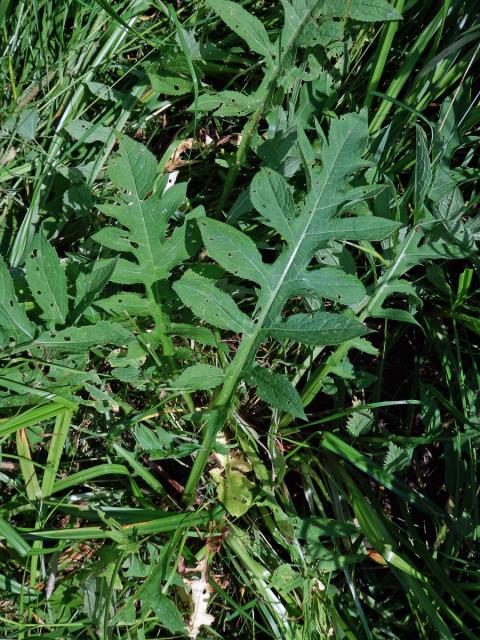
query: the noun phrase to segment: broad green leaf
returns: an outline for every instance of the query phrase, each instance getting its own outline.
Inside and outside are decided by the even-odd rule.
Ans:
[[[258,53],[271,62],[272,46],[265,28],[260,20],[245,10],[239,3],[228,0],[207,0],[207,4],[213,9],[228,26],[234,32],[247,43],[251,51]]]
[[[168,326],[168,333],[171,335],[182,336],[198,342],[205,345],[218,346],[218,342],[213,332],[208,328],[195,325],[180,323],[175,323]]]
[[[415,209],[418,215],[423,214],[423,209],[428,192],[429,193],[432,180],[432,170],[426,136],[423,130],[418,125],[416,128],[416,160],[414,176],[414,199]]]
[[[384,470],[390,473],[400,473],[405,472],[409,468],[411,461],[413,452],[413,448],[404,448],[400,447],[391,441],[388,446],[388,450],[384,462]]]
[[[187,246],[190,241],[194,242],[193,234],[194,230],[187,222],[174,230],[171,238],[165,241],[165,231],[168,220],[185,197],[186,185],[175,185],[165,193],[163,197],[153,196],[147,201],[111,207],[104,206],[100,209],[109,215],[118,219],[128,230],[129,253],[133,254],[135,261],[119,258],[111,280],[125,284],[143,283],[146,287],[158,280],[168,277],[170,269],[188,256]],[[108,228],[93,236],[95,240],[108,245],[104,238]],[[115,234],[116,247],[119,248],[117,231]]]
[[[0,255],[0,326],[4,331],[7,336],[12,338],[19,342],[32,340],[35,332],[34,327],[27,317],[23,307],[18,301],[16,295],[12,279],[4,262]]]
[[[186,195],[186,184],[176,184],[164,192],[165,182],[145,200],[145,196],[153,189],[155,178],[156,162],[152,154],[141,145],[124,137],[120,146],[119,155],[111,162],[115,185],[126,192],[118,205],[103,205],[98,208],[105,214],[117,220],[125,228],[113,227],[106,227],[94,234],[93,239],[111,249],[124,253],[125,257],[118,258],[111,281],[123,284],[143,284],[148,292],[154,283],[168,277],[171,269],[198,250],[198,234],[193,220],[203,215],[203,209],[200,207],[186,215],[183,225],[175,227],[170,237],[166,237],[167,227],[170,219],[184,202]]]
[[[307,420],[299,394],[288,378],[281,374],[277,373],[273,373],[262,367],[254,366],[248,373],[246,377],[248,382],[256,387],[258,396],[271,406],[301,419]]]
[[[31,107],[26,109],[22,109],[14,124],[15,130],[24,140],[34,140],[39,121],[39,113],[37,107]],[[8,120],[6,125],[10,123]]]
[[[80,273],[76,281],[76,291],[75,308],[73,312],[73,320],[80,318],[109,282],[113,274],[116,264],[116,259],[97,262],[93,264],[87,273]]]
[[[228,271],[240,277],[254,282],[264,287],[268,287],[268,277],[267,266],[262,262],[262,257],[255,244],[248,236],[229,225],[215,220],[205,218],[199,221],[199,225],[204,243],[211,257]]]
[[[160,626],[166,628],[170,634],[176,634],[184,632],[185,628],[185,624],[180,611],[174,602],[161,593],[159,592],[156,596],[149,601],[149,605],[157,616]]]
[[[301,314],[293,315],[273,326],[265,328],[265,333],[274,337],[285,339],[289,339],[309,345],[334,345],[366,334],[371,331],[363,324],[356,319],[352,319],[343,315],[320,311],[316,311],[311,314]]]
[[[334,17],[342,18],[349,17],[355,20],[366,22],[379,22],[397,20],[401,20],[402,16],[395,10],[393,6],[384,0],[325,0],[321,10],[327,15]]]
[[[414,324],[420,326],[418,322],[411,313],[407,311],[402,309],[388,308],[383,308],[371,313],[370,316],[376,318],[388,319],[399,322],[406,323]]]
[[[333,267],[327,267],[318,269],[306,271],[298,281],[293,281],[291,288],[308,295],[321,297],[336,301],[342,304],[349,305],[359,302],[365,296],[365,288],[359,279],[355,276],[346,273],[341,269]]]
[[[130,332],[117,323],[110,323],[105,321],[101,321],[95,324],[81,327],[72,327],[57,331],[46,331],[42,333],[35,339],[34,346],[56,351],[65,352],[82,352],[91,348],[108,344],[120,345],[125,345],[131,337]]]
[[[335,219],[324,224],[312,225],[312,231],[310,236],[320,243],[330,240],[340,240],[377,241],[385,239],[402,225],[397,222],[383,218],[371,216],[356,217]]]
[[[152,153],[143,145],[125,136],[122,136],[119,149],[120,153],[110,162],[108,168],[110,177],[114,186],[120,190],[129,192],[134,197],[135,201],[143,200],[148,193],[152,190],[156,174],[157,162]]]
[[[250,198],[252,203],[262,217],[264,223],[278,231],[283,238],[288,242],[292,241],[294,236],[293,221],[295,217],[295,211],[292,194],[284,178],[279,174],[269,169],[259,171],[252,181],[250,188]]]
[[[87,143],[100,142],[105,143],[110,137],[113,131],[112,127],[107,127],[81,119],[76,119],[66,125],[65,128],[75,141],[82,139],[82,143]]]
[[[184,389],[203,390],[213,389],[221,384],[224,378],[224,372],[220,368],[205,364],[196,364],[184,370],[175,380],[173,384],[174,388]]]
[[[55,250],[46,239],[41,229],[35,236],[25,261],[26,277],[31,293],[43,312],[42,317],[48,322],[56,325],[64,323],[68,310],[67,284],[64,270]]]
[[[352,523],[346,522],[342,522],[323,517],[313,516],[301,520],[299,524],[298,531],[299,537],[306,540],[311,543],[317,543],[320,538],[331,538],[346,537],[354,535],[358,533],[358,527]]]
[[[288,564],[283,564],[276,568],[272,575],[270,582],[271,586],[282,594],[286,594],[295,589],[301,589],[304,583],[304,578],[300,573],[296,571]]]
[[[176,74],[167,72],[162,70],[157,72],[147,71],[153,90],[161,94],[178,96],[187,94],[192,92],[192,82],[191,78],[185,78]]]
[[[113,295],[107,298],[95,301],[95,305],[110,313],[125,316],[141,316],[151,316],[154,310],[152,304],[145,298],[138,294],[130,292],[125,292]]]
[[[135,427],[134,434],[135,438],[142,449],[146,451],[154,451],[169,448],[174,440],[174,436],[164,429],[158,427],[153,431],[144,425],[140,424]]]
[[[357,437],[362,434],[367,433],[371,429],[373,422],[373,413],[368,409],[366,409],[361,411],[357,411],[350,415],[347,421],[347,428],[353,437]]]
[[[142,600],[142,614],[145,618],[149,610],[153,610],[157,616],[161,626],[166,628],[172,634],[185,633],[185,624],[182,616],[175,603],[162,593],[162,587],[163,583],[161,567],[155,567],[148,577],[135,594],[135,600]]]
[[[217,288],[212,281],[189,270],[172,286],[184,304],[190,308],[196,316],[214,326],[240,333],[250,332],[252,324],[250,320],[238,307],[231,296]]]
[[[259,98],[254,95],[247,95],[234,91],[227,90],[212,94],[203,94],[194,102],[188,107],[188,111],[213,112],[217,116],[244,116],[253,112],[258,106],[259,102]]]
[[[223,472],[219,469],[212,469],[210,473],[217,484],[217,494],[219,499],[232,516],[239,517],[245,514],[253,503],[253,497],[252,490],[255,485],[241,472],[246,470],[242,467],[239,469],[229,458],[227,458],[227,463]]]

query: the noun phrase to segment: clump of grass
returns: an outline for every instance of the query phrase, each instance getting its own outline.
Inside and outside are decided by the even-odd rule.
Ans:
[[[186,637],[287,638],[477,638],[480,618],[476,595],[478,512],[477,484],[478,404],[477,164],[479,107],[474,71],[478,55],[478,14],[469,2],[343,2],[236,3],[219,0],[173,4],[99,1],[56,5],[47,1],[0,6],[3,39],[0,174],[2,206],[0,280],[0,469],[1,619],[5,637],[110,638]]]

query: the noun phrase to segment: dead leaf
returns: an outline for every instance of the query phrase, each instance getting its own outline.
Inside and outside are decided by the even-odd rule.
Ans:
[[[184,579],[185,584],[190,588],[191,608],[191,612],[188,627],[188,638],[196,639],[200,631],[200,626],[211,626],[214,621],[214,617],[207,612],[209,600],[212,589],[208,583],[208,556],[206,556],[197,563],[196,567],[188,572],[198,572],[201,576],[196,579]]]

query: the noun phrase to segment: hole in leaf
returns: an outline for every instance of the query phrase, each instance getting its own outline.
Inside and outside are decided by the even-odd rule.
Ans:
[[[69,342],[71,341],[71,337],[69,336],[64,336],[63,338],[64,342]]]
[[[14,303],[13,300],[10,299],[9,302],[10,307],[14,307]]]
[[[38,255],[38,250],[36,249],[35,248],[32,252],[32,258],[36,258]]]
[[[130,244],[132,248],[137,249],[138,249],[140,245],[138,245],[140,244],[134,241],[130,241]]]

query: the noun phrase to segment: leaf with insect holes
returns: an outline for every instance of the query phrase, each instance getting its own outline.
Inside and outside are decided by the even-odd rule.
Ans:
[[[12,278],[1,256],[0,257],[0,327],[8,338],[13,338],[16,342],[29,341],[34,337],[35,331],[34,325],[29,320],[22,305],[18,302]]]
[[[63,324],[68,311],[67,281],[64,270],[55,250],[45,237],[42,228],[34,237],[25,262],[26,277],[32,295],[42,310],[42,318],[49,323],[55,325]]]
[[[287,377],[281,374],[271,372],[266,369],[259,366],[254,366],[250,370],[246,377],[248,382],[256,387],[258,396],[271,406],[301,419],[307,420],[299,394]]]
[[[254,242],[245,234],[230,226],[218,221],[206,218],[198,222],[201,231],[205,246],[209,252],[222,267],[233,274],[242,278],[253,281],[263,287],[268,287],[268,267],[263,262],[262,257]]]
[[[99,206],[100,211],[119,222],[122,227],[106,226],[93,235],[93,239],[108,248],[127,255],[118,259],[112,278],[113,282],[124,284],[143,284],[147,289],[158,280],[166,279],[173,268],[195,252],[199,247],[193,220],[203,214],[203,208],[198,208],[186,216],[183,224],[175,228],[170,238],[166,238],[167,224],[186,198],[186,184],[176,184],[165,191],[160,187],[155,189],[156,162],[154,157],[143,145],[124,136],[120,144],[119,155],[110,162],[109,169],[113,184],[124,193],[119,204]]]
[[[233,31],[246,42],[251,51],[255,52],[264,57],[267,61],[272,62],[272,52],[273,48],[264,26],[260,20],[245,10],[239,3],[228,0],[207,0],[207,4],[213,9],[228,26]]]
[[[45,331],[39,334],[35,340],[34,346],[49,350],[67,353],[81,353],[93,347],[97,347],[109,344],[120,346],[124,346],[132,337],[129,331],[117,323],[112,323],[105,321],[101,321],[95,324],[81,327],[71,327],[58,331]]]

